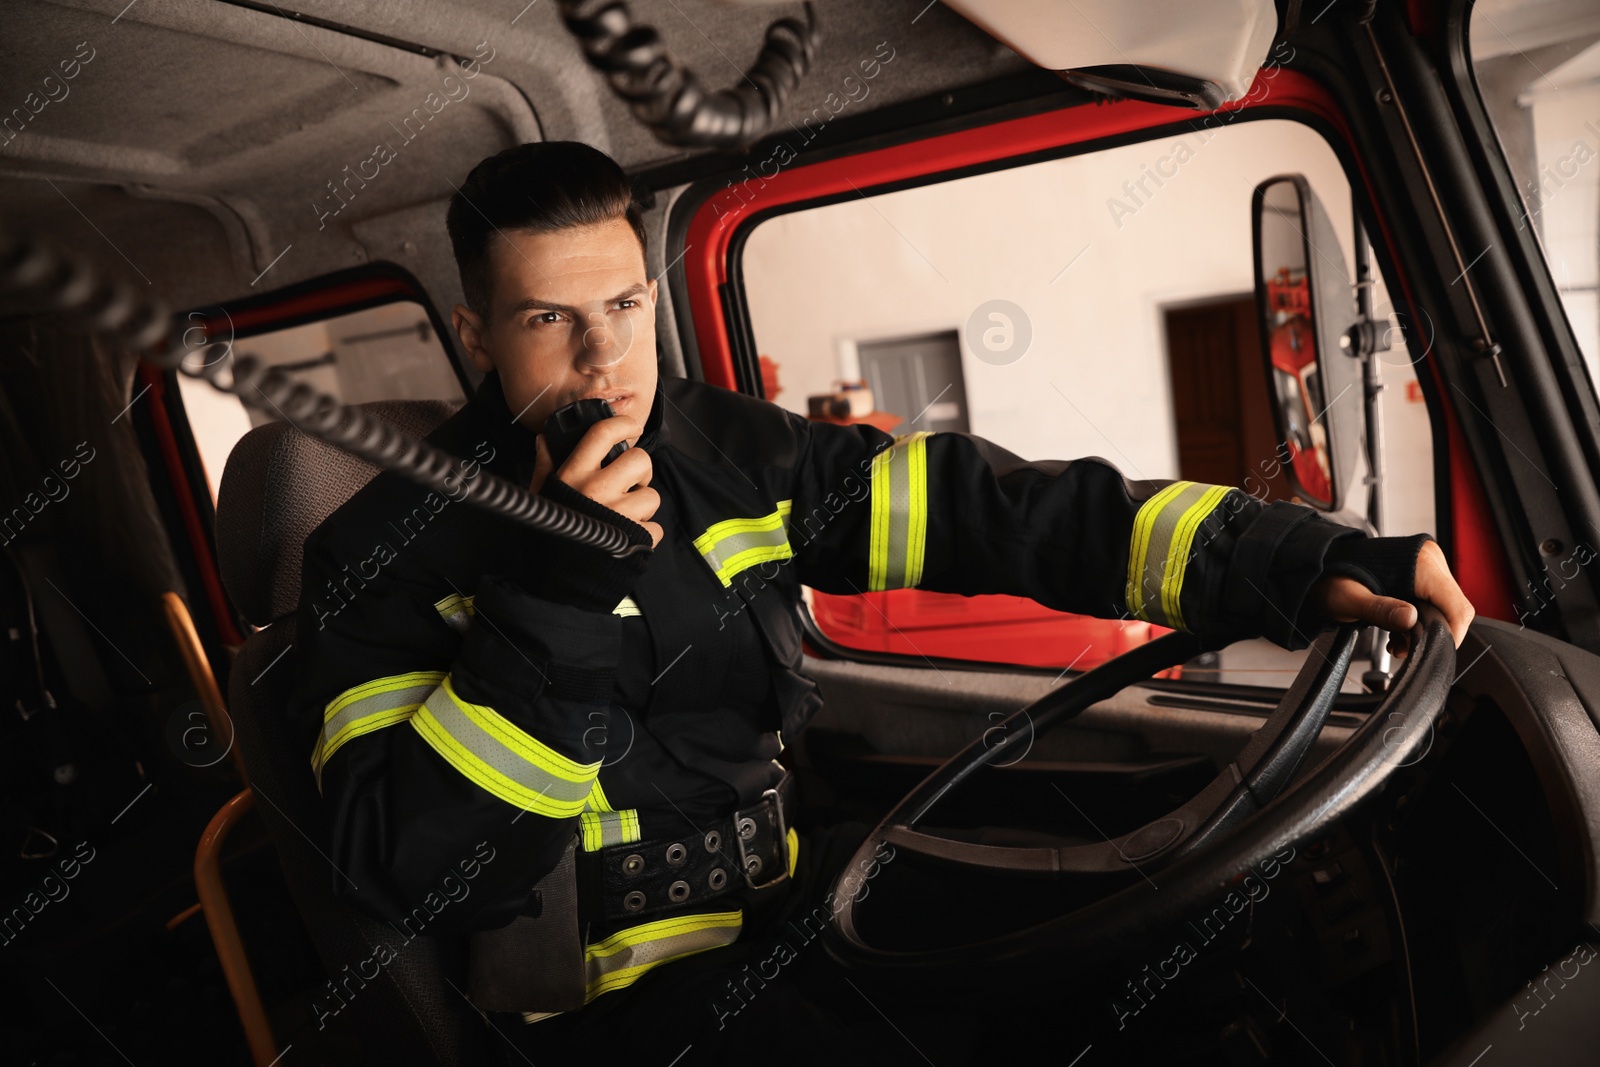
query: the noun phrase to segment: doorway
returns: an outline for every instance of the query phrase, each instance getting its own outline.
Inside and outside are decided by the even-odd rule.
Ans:
[[[920,430],[934,432],[970,432],[958,334],[953,330],[860,342],[857,347],[860,373],[872,389],[878,410],[901,414],[904,420],[892,432],[902,434]]]
[[[1290,499],[1289,486],[1278,465],[1275,427],[1269,405],[1254,294],[1247,293],[1165,308],[1163,315],[1181,478],[1206,484],[1237,486],[1266,500]]]

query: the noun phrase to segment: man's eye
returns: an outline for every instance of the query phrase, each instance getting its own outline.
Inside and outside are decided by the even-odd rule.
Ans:
[[[624,309],[630,309],[639,306],[639,301],[629,298],[619,302],[618,307]]]
[[[553,325],[561,321],[561,315],[557,312],[547,312],[537,314],[529,321],[538,325]]]

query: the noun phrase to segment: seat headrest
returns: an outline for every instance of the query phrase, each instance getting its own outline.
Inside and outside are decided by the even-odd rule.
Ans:
[[[262,627],[297,609],[304,538],[378,473],[377,467],[278,420],[252,429],[242,437],[228,457],[218,494],[215,529],[220,574],[227,592],[248,621]],[[424,438],[462,406],[462,401],[425,400],[372,402],[356,406],[414,437]]]

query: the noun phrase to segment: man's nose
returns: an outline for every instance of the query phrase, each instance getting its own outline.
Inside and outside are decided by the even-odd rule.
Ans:
[[[618,336],[613,324],[604,313],[594,312],[588,316],[589,323],[582,334],[582,361],[591,367],[603,368],[617,363],[627,354],[629,338]]]
[[[592,312],[587,316],[588,324],[583,334],[583,345],[585,349],[595,351],[607,348],[612,341],[610,327],[603,313]]]

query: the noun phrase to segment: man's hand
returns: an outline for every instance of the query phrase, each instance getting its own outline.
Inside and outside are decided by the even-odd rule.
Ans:
[[[1383,628],[1391,633],[1388,648],[1391,654],[1401,658],[1409,653],[1408,632],[1417,623],[1418,614],[1415,605],[1399,599],[1375,594],[1353,578],[1336,576],[1323,579],[1312,589],[1313,602],[1325,616],[1340,622],[1358,621]],[[1437,542],[1427,541],[1419,553],[1412,586],[1417,599],[1432,604],[1444,614],[1458,649],[1476,613],[1453,577]]]
[[[640,448],[630,447],[608,466],[600,467],[601,462],[615,443],[637,437],[643,433],[643,425],[629,416],[617,415],[591,425],[555,475],[564,483],[580,493],[642,525],[650,534],[653,547],[658,546],[664,535],[663,527],[650,520],[660,505],[659,493],[649,487],[654,467],[649,453]],[[541,432],[536,441],[536,461],[529,489],[536,494],[551,474],[553,464],[545,437]]]

